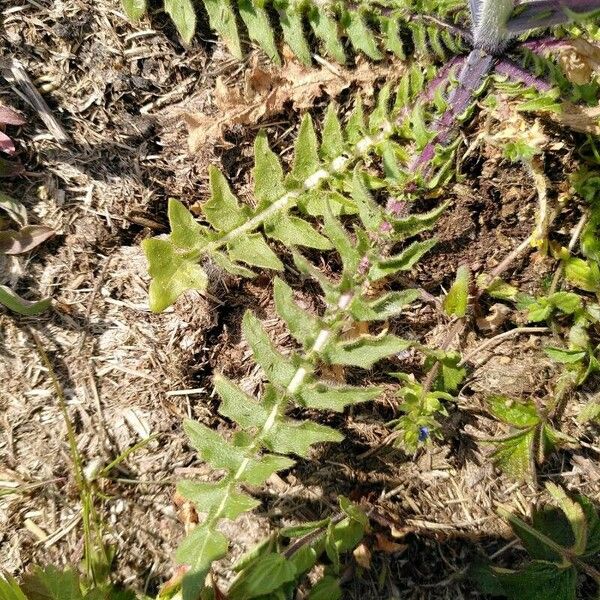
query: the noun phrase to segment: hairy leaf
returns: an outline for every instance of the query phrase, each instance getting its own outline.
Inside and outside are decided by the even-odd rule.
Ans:
[[[429,251],[436,245],[436,240],[429,240],[421,242],[414,242],[401,253],[390,258],[377,261],[371,268],[369,272],[369,279],[376,281],[401,271],[407,271],[413,268],[416,263]]]
[[[455,316],[461,318],[466,315],[468,303],[470,276],[470,272],[467,266],[460,266],[457,272],[455,281],[444,300],[443,306],[446,313],[451,316]]]
[[[305,310],[301,309],[296,303],[293,298],[293,290],[282,280],[275,277],[274,288],[274,295],[275,305],[278,313],[286,323],[290,331],[295,338],[307,348],[313,344],[321,328],[319,319]]]
[[[412,342],[393,335],[385,334],[387,335],[374,336],[364,335],[355,340],[337,342],[328,347],[325,354],[330,363],[335,364],[361,367],[365,369],[370,369],[375,363],[384,358],[392,356],[405,350],[411,346]]]

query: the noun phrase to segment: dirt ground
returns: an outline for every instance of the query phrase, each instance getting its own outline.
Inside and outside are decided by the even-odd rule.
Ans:
[[[0,277],[29,298],[52,295],[55,308],[37,318],[20,318],[0,312],[0,483],[6,488],[21,486],[18,494],[0,494],[0,570],[18,575],[34,563],[76,564],[82,557],[81,524],[63,422],[49,375],[35,348],[34,335],[41,340],[67,398],[80,449],[90,473],[153,433],[159,436],[124,462],[102,486],[101,514],[107,525],[107,539],[117,544],[116,578],[150,594],[173,572],[172,554],[183,534],[182,519],[173,500],[174,482],[183,477],[201,477],[209,472],[186,445],[180,423],[189,415],[222,430],[232,426],[217,414],[210,378],[216,368],[249,389],[260,390],[261,377],[240,334],[240,318],[248,307],[259,313],[278,346],[287,350],[293,344],[273,309],[268,276],[249,281],[219,278],[209,298],[190,292],[159,316],[148,312],[146,264],[138,243],[146,237],[166,232],[166,201],[171,195],[191,206],[206,199],[208,163],[221,165],[238,191],[245,189],[255,127],[232,126],[222,141],[191,154],[181,113],[210,107],[215,79],[219,74],[232,83],[240,82],[247,65],[234,62],[203,25],[196,41],[187,49],[181,46],[173,28],[159,11],[136,25],[126,23],[115,0],[0,0],[4,56],[20,60],[71,140],[58,145],[32,110],[7,84],[0,88],[0,101],[21,108],[29,121],[17,137],[21,160],[27,167],[26,177],[7,182],[5,189],[27,205],[33,220],[54,227],[58,234],[28,257],[1,264]],[[486,456],[492,448],[475,443],[475,436],[497,436],[501,429],[484,415],[485,395],[500,392],[522,398],[546,393],[557,373],[540,348],[540,335],[512,339],[475,358],[457,403],[444,423],[445,439],[412,457],[386,447],[363,459],[359,455],[381,444],[388,432],[383,424],[395,417],[391,390],[379,401],[327,420],[347,433],[343,444],[321,448],[288,473],[270,479],[261,494],[262,508],[228,526],[234,533],[234,558],[278,525],[314,519],[333,510],[340,492],[375,509],[377,528],[394,529],[406,549],[398,555],[377,554],[371,569],[353,575],[347,598],[457,599],[483,597],[456,576],[477,557],[498,552],[505,564],[516,564],[522,554],[508,545],[509,531],[493,510],[499,503],[526,513],[540,493],[532,484],[516,483],[495,471]],[[534,226],[538,196],[525,169],[506,163],[496,147],[482,143],[463,161],[464,178],[443,192],[452,203],[436,231],[440,246],[407,278],[437,297],[447,290],[457,267],[466,262],[474,272],[489,272],[529,235]],[[576,434],[586,445],[557,453],[543,468],[541,475],[600,501],[599,431],[576,424],[577,409],[596,390],[593,384],[570,400],[565,418],[567,433]],[[546,123],[546,134],[557,143],[550,144],[544,168],[550,176],[550,202],[556,201],[572,168],[577,138]],[[430,304],[417,304],[393,325],[400,333],[436,345],[449,328]],[[513,264],[507,277],[525,291],[540,290],[553,272],[554,261],[530,250]],[[285,160],[301,115],[288,107],[263,123]],[[471,328],[454,346],[467,353],[517,318],[508,312],[495,329]],[[561,215],[554,236],[567,241],[581,211],[575,204]],[[421,373],[421,364],[411,355],[393,362],[394,369]],[[487,117],[496,128],[493,115],[481,115],[468,129],[463,153]],[[482,304],[482,320],[494,313],[493,301]],[[306,301],[315,304],[315,290],[305,289]],[[315,103],[315,114],[322,114],[323,99]]]

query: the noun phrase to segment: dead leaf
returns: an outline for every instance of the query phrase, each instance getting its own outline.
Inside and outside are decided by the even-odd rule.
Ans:
[[[371,568],[371,553],[365,543],[363,542],[353,550],[353,555],[357,563],[362,567],[367,570]]]
[[[505,305],[497,303],[490,307],[490,313],[485,317],[478,318],[476,322],[479,329],[483,331],[489,331],[487,332],[495,331],[505,323],[511,313],[511,309]]]
[[[565,40],[558,53],[559,62],[567,77],[573,83],[579,85],[591,84],[594,74],[600,75],[600,46],[591,43],[581,38],[573,38],[575,39]]]
[[[11,255],[21,254],[34,248],[55,234],[54,230],[48,227],[39,225],[34,225],[30,226],[26,226],[17,231],[9,229],[9,230],[0,231],[0,253]]]
[[[386,536],[380,533],[376,533],[376,544],[375,546],[376,550],[383,552],[387,554],[393,554],[403,552],[408,548],[408,544],[400,544],[390,539]]]
[[[563,103],[561,112],[555,113],[551,113],[553,119],[559,123],[579,132],[595,135],[600,135],[600,105],[593,107],[589,107],[579,106],[566,102]]]
[[[265,118],[281,112],[288,101],[294,109],[300,111],[311,108],[317,98],[324,94],[333,98],[352,85],[356,85],[364,96],[371,96],[374,92],[374,83],[378,78],[399,77],[402,71],[401,66],[392,63],[386,66],[375,66],[364,60],[359,61],[354,69],[323,66],[319,68],[309,68],[295,60],[289,52],[284,53],[284,67],[267,71],[260,66],[256,58],[245,73],[243,90],[237,87],[228,87],[223,77],[217,78],[214,95],[214,106],[218,109],[216,114],[198,113],[188,113],[184,115],[189,134],[188,143],[191,152],[196,152],[222,138],[225,127],[237,124],[243,125],[254,124]]]

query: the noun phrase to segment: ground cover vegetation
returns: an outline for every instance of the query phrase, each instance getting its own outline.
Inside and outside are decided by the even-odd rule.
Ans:
[[[169,232],[142,241],[150,275],[149,308],[164,312],[192,290],[211,300],[222,281],[256,280],[272,271],[268,295],[288,343],[283,348],[253,306],[244,312],[239,329],[258,378],[255,385],[234,381],[218,363],[212,378],[221,428],[187,417],[182,428],[205,468],[200,479],[186,477],[177,483],[177,499],[193,512],[174,559],[181,567],[154,597],[186,600],[344,598],[348,583],[369,571],[375,550],[399,560],[405,547],[380,530],[398,531],[398,522],[373,502],[333,489],[337,504],[326,518],[279,527],[231,566],[230,544],[238,526],[223,526],[260,507],[264,485],[308,461],[318,447],[346,443],[341,424],[345,416],[383,399],[392,406],[392,418],[377,424],[384,432],[357,460],[377,459],[384,451],[411,458],[447,442],[453,415],[476,413],[484,417],[468,439],[509,481],[526,482],[543,501],[521,516],[502,506],[494,507],[530,558],[504,567],[481,555],[452,576],[488,596],[533,599],[597,597],[600,592],[600,521],[593,499],[552,483],[546,466],[562,452],[593,442],[600,411],[598,399],[600,294],[600,147],[593,110],[599,101],[600,75],[579,79],[555,64],[551,56],[576,40],[599,42],[598,2],[581,0],[502,1],[343,4],[224,2],[204,2],[209,23],[236,58],[242,59],[245,33],[276,65],[285,60],[284,43],[306,68],[319,60],[333,70],[363,53],[361,60],[382,61],[391,53],[403,62],[395,77],[382,82],[369,108],[360,94],[330,103],[317,114],[305,113],[285,161],[274,151],[265,130],[254,137],[250,183],[235,194],[224,169],[210,167],[207,199],[191,208],[176,198],[168,201]],[[436,232],[451,206],[445,191],[462,176],[463,133],[478,105],[505,122],[498,132],[481,136],[475,143],[499,147],[502,159],[527,174],[537,208],[523,240],[490,269],[477,268],[467,255],[443,278],[449,283],[441,298],[420,286],[415,273],[432,267],[428,261],[441,243]],[[130,457],[155,441],[148,437],[90,473],[84,468],[64,389],[36,333],[35,348],[50,377],[64,417],[84,531],[82,569],[36,568],[19,581],[8,574],[0,581],[0,594],[8,599],[67,598],[149,598],[116,582],[112,574],[115,548],[107,544],[99,511],[102,481]],[[484,389],[482,406],[470,406],[465,390],[484,351],[523,335],[537,336],[550,373],[528,396]],[[561,197],[553,203],[543,159],[548,137],[525,119],[537,117],[579,130],[581,149]],[[516,262],[532,250],[553,261],[549,279],[523,290],[509,276]],[[164,5],[185,41],[191,41],[197,24],[193,5],[173,0]],[[413,329],[406,315],[422,306],[430,306],[441,324],[442,336]],[[474,328],[494,333],[464,353],[459,342]],[[587,401],[575,416],[583,431],[569,426],[569,403],[584,390]],[[123,2],[130,18],[140,18],[148,8],[143,2]],[[569,228],[560,223],[574,204],[581,215]],[[300,291],[312,289],[310,304]]]

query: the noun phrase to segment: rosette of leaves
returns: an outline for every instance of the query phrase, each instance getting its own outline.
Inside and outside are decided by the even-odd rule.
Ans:
[[[534,400],[517,400],[504,396],[493,396],[488,399],[488,409],[493,417],[510,428],[508,434],[483,440],[497,447],[491,457],[496,465],[512,477],[519,479],[535,479],[536,465],[543,463],[547,457],[559,447],[575,444],[576,440],[561,432],[553,426],[546,411],[541,410]]]
[[[508,521],[514,533],[531,559],[518,569],[509,569],[490,565],[474,567],[470,576],[477,582],[484,593],[513,600],[543,600],[553,598],[561,600],[575,600],[584,596],[578,595],[578,585],[581,577],[590,579],[600,591],[600,519],[597,511],[590,499],[580,495],[571,496],[558,486],[548,483],[546,487],[555,504],[546,504],[534,509],[531,519],[522,518],[503,508],[498,509],[499,514]]]
[[[152,280],[150,288],[150,308],[159,312],[170,305],[187,289],[206,290],[208,278],[203,262],[208,260],[233,275],[252,278],[254,267],[282,271],[283,263],[268,244],[269,239],[288,247],[303,246],[325,251],[331,248],[331,243],[307,217],[322,217],[329,210],[335,215],[352,215],[358,212],[352,167],[360,160],[367,161],[372,153],[382,164],[384,177],[367,176],[368,187],[395,193],[400,206],[405,195],[400,191],[410,175],[404,167],[408,160],[408,152],[399,142],[392,139],[393,133],[422,147],[429,141],[421,109],[410,110],[410,101],[425,82],[425,73],[417,68],[410,70],[401,80],[393,95],[391,86],[385,86],[379,95],[377,106],[367,119],[360,98],[344,127],[331,104],[324,119],[320,143],[310,116],[305,116],[300,127],[290,172],[285,175],[279,159],[269,147],[266,136],[261,133],[255,141],[254,193],[255,207],[240,203],[232,191],[223,173],[213,167],[209,170],[211,197],[201,205],[202,224],[177,200],[170,200],[168,209],[171,233],[168,237],[154,238],[142,242]],[[416,216],[402,227],[419,227],[423,219],[434,222],[442,208],[424,216]]]
[[[202,0],[211,28],[218,34],[234,57],[242,60],[244,53],[243,37],[260,47],[276,64],[281,64],[280,42],[285,43],[301,62],[311,65],[313,53],[321,52],[329,59],[344,64],[349,57],[347,48],[351,47],[355,53],[362,53],[372,60],[378,61],[384,58],[386,51],[405,59],[411,46],[422,55],[433,54],[444,60],[450,52],[455,53],[461,50],[460,38],[453,32],[440,28],[436,18],[449,17],[465,6],[462,0],[449,0],[442,3],[430,0],[396,0],[382,3],[333,1],[327,3],[306,0]],[[192,0],[164,0],[165,11],[171,17],[184,41],[188,43],[192,40],[196,27],[196,14]],[[147,10],[146,0],[122,0],[124,10],[130,19],[138,20]]]
[[[434,244],[432,240],[416,241],[407,245],[402,241],[434,225],[435,213],[394,218],[376,203],[367,186],[365,176],[355,170],[352,194],[362,225],[355,224],[351,234],[331,212],[325,213],[323,233],[342,261],[342,274],[335,280],[330,279],[298,252],[294,252],[295,266],[302,275],[315,279],[321,287],[327,308],[322,315],[311,314],[295,303],[293,289],[281,279],[274,281],[275,308],[302,349],[285,356],[275,348],[257,317],[250,312],[244,316],[242,331],[267,381],[260,399],[252,397],[222,375],[215,376],[215,388],[221,399],[219,414],[236,423],[239,429],[229,440],[199,422],[187,421],[184,426],[187,434],[202,459],[224,474],[216,483],[183,481],[177,486],[180,494],[194,503],[207,517],[184,541],[178,550],[177,559],[191,568],[183,583],[184,599],[195,597],[202,585],[212,563],[227,552],[228,542],[217,526],[222,519],[233,519],[259,505],[243,488],[260,485],[273,473],[290,468],[295,463],[289,455],[307,456],[314,444],[340,441],[343,437],[338,431],[317,423],[290,419],[286,413],[293,407],[340,412],[347,406],[375,399],[380,393],[380,388],[370,386],[358,387],[336,384],[319,376],[323,367],[371,369],[375,363],[406,350],[412,343],[389,332],[384,324],[419,297],[418,290],[387,291],[372,297],[371,286],[400,272],[410,270]]]

